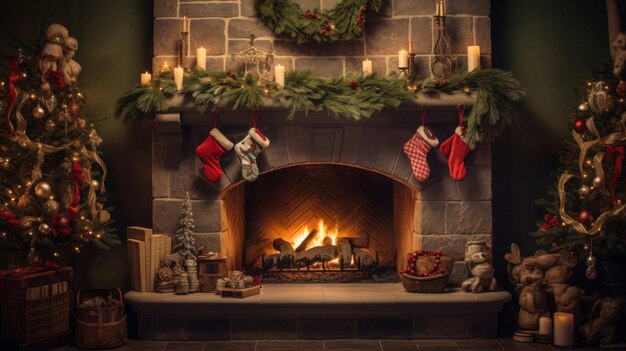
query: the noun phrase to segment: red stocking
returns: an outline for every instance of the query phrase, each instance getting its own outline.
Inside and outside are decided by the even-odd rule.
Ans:
[[[234,144],[223,135],[217,128],[213,128],[210,132],[210,134],[204,142],[196,148],[196,154],[200,159],[202,163],[204,176],[212,183],[218,182],[222,175],[222,170],[219,162],[224,154],[233,148]]]
[[[472,149],[464,140],[464,133],[465,131],[462,124],[464,113],[464,105],[459,105],[459,126],[455,129],[455,133],[440,145],[439,150],[448,161],[449,169],[451,177],[456,180],[459,181],[464,179],[467,173],[464,163],[464,159]]]

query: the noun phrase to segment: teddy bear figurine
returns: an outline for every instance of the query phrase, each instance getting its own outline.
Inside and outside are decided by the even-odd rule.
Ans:
[[[590,319],[585,322],[579,329],[579,333],[582,341],[589,346],[593,346],[610,344],[614,342],[617,336],[617,332],[616,328],[620,314],[620,301],[615,298],[609,298],[607,297],[599,300],[595,303],[590,314]]]
[[[471,241],[466,244],[465,255],[465,260],[468,266],[469,272],[473,275],[462,283],[461,287],[464,291],[469,292],[477,293],[485,291],[494,291],[497,286],[496,279],[494,278],[495,270],[491,263],[489,246],[483,241]]]

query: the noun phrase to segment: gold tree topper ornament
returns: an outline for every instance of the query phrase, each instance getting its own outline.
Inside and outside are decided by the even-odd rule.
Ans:
[[[255,47],[254,42],[257,37],[254,33],[250,35],[249,47],[242,51],[236,54],[233,54],[233,58],[239,58],[244,64],[244,75],[251,74],[257,78],[259,82],[270,82],[273,59],[273,54],[264,52]]]

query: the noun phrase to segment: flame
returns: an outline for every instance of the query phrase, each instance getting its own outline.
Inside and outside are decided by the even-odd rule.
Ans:
[[[323,241],[325,237],[329,237],[332,241],[332,245],[336,245],[337,239],[339,236],[339,229],[337,224],[331,231],[325,223],[323,219],[320,219],[318,223],[318,231],[313,239],[309,243],[305,249],[323,245]],[[310,231],[308,225],[305,225],[301,233],[297,235],[294,241],[294,248],[298,247],[306,238]]]

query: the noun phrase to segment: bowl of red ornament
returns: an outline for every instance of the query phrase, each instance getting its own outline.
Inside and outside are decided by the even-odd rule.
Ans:
[[[443,292],[448,282],[448,279],[454,262],[452,257],[444,255],[439,251],[422,250],[418,250],[408,254],[406,269],[400,271],[400,275],[405,289],[409,292],[420,293],[436,293]]]

